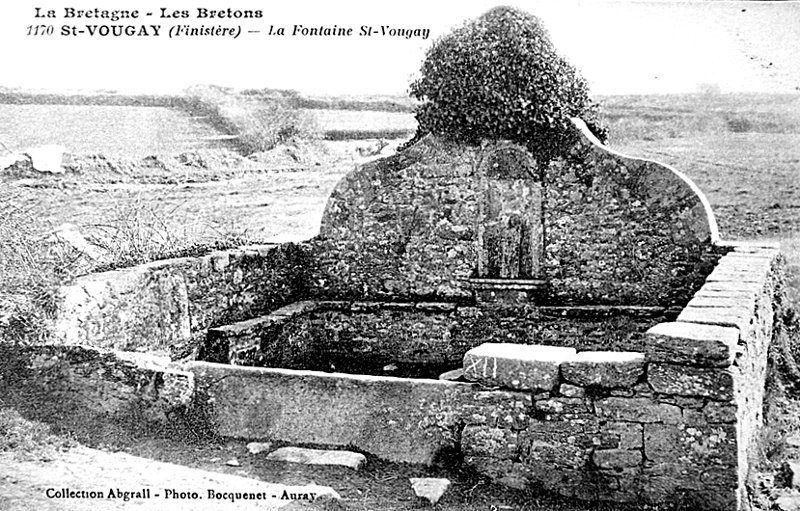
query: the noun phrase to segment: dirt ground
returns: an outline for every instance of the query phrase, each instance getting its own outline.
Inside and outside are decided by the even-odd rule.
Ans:
[[[331,487],[342,499],[335,505],[321,501],[311,508],[359,511],[399,511],[434,507],[442,511],[571,511],[604,510],[633,511],[642,507],[605,504],[589,504],[567,500],[532,490],[523,491],[501,486],[471,472],[446,466],[430,467],[385,462],[371,456],[360,470],[336,466],[309,466],[266,460],[266,453],[250,455],[244,441],[197,442],[189,438],[127,438],[121,435],[110,444],[99,444],[97,449],[79,445],[43,458],[31,457],[21,459],[13,453],[0,453],[0,509],[19,511],[59,510],[78,511],[131,509],[188,511],[193,510],[275,509],[283,503],[276,498],[250,507],[247,502],[208,501],[207,489],[264,492],[279,496],[283,490],[314,485]],[[47,497],[47,488],[108,492],[110,488],[134,490],[151,487],[151,498],[138,498],[124,503],[120,499],[84,500],[58,500]],[[409,479],[413,477],[446,477],[453,483],[436,507],[414,495]],[[164,499],[166,488],[181,492],[196,491],[203,498],[196,500]]]

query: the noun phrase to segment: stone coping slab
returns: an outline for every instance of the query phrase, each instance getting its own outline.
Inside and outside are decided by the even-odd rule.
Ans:
[[[678,321],[669,323],[661,323],[651,328],[645,335],[645,350],[648,360],[655,361],[689,364],[716,366],[728,366],[733,362],[739,337],[739,329],[731,327]]]
[[[631,352],[585,351],[577,354],[573,359],[565,361],[561,366],[561,372],[564,380],[568,382],[583,386],[594,386],[607,388],[628,387],[635,385],[644,372],[645,362],[645,357],[643,353]]]
[[[486,386],[495,386],[518,390],[552,390],[558,383],[559,366],[563,361],[573,358],[577,351],[573,348],[503,343],[485,343],[468,351],[463,358],[464,376],[468,381],[474,381]]]

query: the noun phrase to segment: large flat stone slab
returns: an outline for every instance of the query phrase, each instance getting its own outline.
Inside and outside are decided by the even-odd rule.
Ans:
[[[683,322],[671,322],[657,324],[646,332],[645,339],[645,350],[648,360],[686,364],[717,366],[727,366],[732,364],[740,334],[738,328]]]
[[[686,306],[679,315],[677,319],[680,322],[722,326],[738,328],[740,332],[746,332],[750,325],[753,311],[745,306],[739,307],[693,307]]]
[[[474,381],[486,386],[494,386],[518,390],[551,390],[558,384],[559,367],[561,363],[576,356],[576,350],[571,348],[503,343],[485,343],[467,352],[464,357],[464,376],[467,380]]]
[[[208,413],[211,425],[220,436],[284,442],[291,444],[313,444],[355,449],[390,461],[431,464],[441,452],[454,448],[463,403],[474,401],[475,385],[436,380],[412,380],[399,378],[221,365],[194,361],[185,367],[195,374],[199,393],[209,399]]]
[[[631,387],[636,384],[643,373],[645,360],[644,354],[635,352],[586,351],[578,353],[575,357],[564,362],[561,366],[561,372],[564,379],[569,382],[582,386],[592,386],[608,388]]]
[[[293,447],[284,447],[271,452],[266,458],[273,461],[280,461],[312,465],[336,465],[346,467],[357,470],[363,466],[366,462],[366,457],[362,454],[349,451],[327,450],[323,450]]]

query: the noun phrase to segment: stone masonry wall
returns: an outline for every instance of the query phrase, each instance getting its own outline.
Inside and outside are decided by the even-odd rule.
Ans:
[[[5,406],[12,406],[26,415],[47,422],[55,422],[56,427],[100,440],[103,434],[116,434],[116,428],[125,428],[134,433],[148,432],[154,428],[170,427],[181,411],[190,406],[194,397],[194,375],[170,365],[168,360],[141,354],[113,352],[86,347],[53,345],[19,346],[5,344],[0,346],[0,395]]]
[[[259,315],[295,300],[305,287],[304,280],[305,255],[302,247],[288,244],[245,247],[238,249],[216,252],[204,257],[172,259],[80,277],[62,289],[55,327],[55,342],[72,345],[83,345],[127,351],[143,350],[160,351],[178,351],[192,340],[203,338],[208,327]]]
[[[186,367],[196,375],[199,399],[206,404],[208,427],[226,436],[355,447],[394,461],[431,463],[444,453],[461,452],[466,463],[502,483],[520,488],[535,485],[578,499],[675,504],[687,508],[717,510],[741,509],[747,501],[746,482],[758,445],[768,349],[772,334],[774,292],[781,274],[779,253],[772,247],[728,245],[729,251],[676,319],[654,325],[642,337],[639,351],[589,351],[571,347],[492,342],[472,348],[463,359],[464,375],[472,384],[234,366],[195,362]]]
[[[772,334],[775,282],[780,274],[778,252],[773,248],[737,246],[725,256],[675,322],[656,324],[645,336],[645,354],[588,352],[575,354],[563,348],[548,348],[552,352],[508,350],[505,345],[483,345],[465,356],[465,371],[469,379],[513,391],[520,415],[496,421],[496,406],[478,407],[475,414],[466,416],[461,446],[469,464],[506,483],[520,486],[534,482],[562,494],[590,500],[673,502],[700,509],[735,509],[747,501],[745,486],[760,431],[768,349]]]
[[[690,180],[675,170],[654,161],[624,156],[604,147],[587,131],[583,131],[568,158],[555,161],[545,171],[545,202],[544,206],[545,244],[544,276],[549,285],[550,299],[560,302],[650,304],[684,304],[699,287],[716,262],[718,255],[709,243],[718,239],[715,220],[705,197]]]
[[[543,170],[536,165],[535,156],[509,142],[492,142],[480,147],[453,146],[430,136],[396,155],[369,163],[348,174],[337,186],[328,201],[319,236],[310,242],[314,254],[311,281],[312,298],[370,300],[469,300],[472,294],[466,279],[473,277],[544,279],[548,284],[541,303],[558,304],[568,303],[662,305],[685,304],[719,257],[711,244],[718,239],[716,224],[705,197],[685,176],[659,163],[622,156],[601,146],[580,121],[576,121],[577,142],[568,158],[556,161]]]

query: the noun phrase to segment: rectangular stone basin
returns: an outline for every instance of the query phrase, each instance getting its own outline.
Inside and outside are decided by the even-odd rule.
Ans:
[[[548,345],[576,348],[580,350],[642,351],[645,332],[655,324],[676,319],[677,312],[658,307],[623,307],[619,306],[567,307],[516,306],[512,308],[489,308],[451,303],[415,303],[302,301],[281,308],[265,316],[209,329],[201,359],[213,362],[265,367],[435,379],[445,372],[461,366],[463,357],[469,349],[487,342]]]

